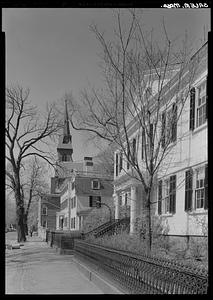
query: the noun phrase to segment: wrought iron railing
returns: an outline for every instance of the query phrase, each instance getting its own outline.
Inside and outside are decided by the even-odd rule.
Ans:
[[[82,237],[82,236],[81,232],[77,231],[52,231],[48,234],[46,242],[50,242],[50,246],[62,249],[73,249],[74,247],[74,240],[77,239],[81,239]]]
[[[94,234],[94,235],[96,238],[102,236],[106,235],[106,234],[110,235],[117,234],[121,232],[126,230],[127,232],[129,231],[130,219],[129,217],[125,218],[122,219],[118,220],[117,220],[113,222],[107,226],[103,228]]]
[[[84,238],[86,238],[90,236],[98,237],[103,236],[106,234],[111,235],[116,233],[116,234],[124,230],[129,230],[130,219],[131,218],[127,217],[119,220],[112,220],[101,225],[94,229],[83,234]]]
[[[105,223],[104,223],[97,227],[89,231],[84,233],[84,237],[86,237],[96,234],[100,231],[101,231],[111,225],[114,221],[115,220],[110,220],[112,221],[109,221]]]
[[[179,262],[156,258],[155,257],[138,255],[124,251],[114,250],[86,242],[82,240],[75,240],[74,253],[77,257],[83,258],[90,262],[108,275],[121,286],[125,288],[129,293],[138,294],[206,294],[208,287],[208,275],[207,271],[203,269],[193,268],[180,263]]]

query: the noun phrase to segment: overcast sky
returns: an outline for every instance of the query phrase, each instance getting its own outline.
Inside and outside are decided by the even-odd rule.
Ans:
[[[99,9],[87,8],[7,8],[2,11],[3,21],[2,27],[6,34],[6,72],[7,84],[14,84],[18,83],[24,87],[30,87],[32,101],[37,104],[40,108],[47,102],[55,101],[61,98],[67,92],[72,91],[74,97],[78,97],[79,91],[85,87],[87,87],[89,82],[97,87],[101,84],[100,70],[98,66],[100,49],[99,44],[94,36],[89,30],[89,25],[94,22],[110,36],[113,22],[111,10],[106,8]],[[147,29],[153,28],[159,31],[159,26],[163,16],[164,16],[168,32],[171,37],[183,36],[186,29],[190,38],[197,47],[201,45],[204,34],[204,25],[206,33],[210,28],[210,9],[144,9],[143,22]],[[82,160],[84,156],[93,156],[97,150],[92,146],[85,146],[86,135],[72,131],[74,152],[73,156],[74,160]]]

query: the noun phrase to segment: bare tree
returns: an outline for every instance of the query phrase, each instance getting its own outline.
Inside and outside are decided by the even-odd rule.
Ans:
[[[45,168],[44,163],[43,165],[41,161],[39,161],[37,157],[33,157],[28,161],[26,161],[24,165],[23,176],[21,176],[21,187],[22,197],[24,200],[25,208],[24,219],[25,231],[25,235],[28,235],[28,218],[31,207],[34,200],[36,201],[41,194],[48,192],[49,187],[45,177],[46,171],[45,173]]]
[[[58,121],[57,116],[54,109],[54,105],[46,108],[46,113],[39,113],[34,105],[32,105],[29,98],[30,89],[24,89],[20,86],[10,87],[6,89],[6,124],[5,128],[6,146],[6,151],[7,169],[6,167],[7,184],[13,190],[16,202],[16,214],[17,236],[17,242],[26,241],[24,219],[25,221],[25,212],[23,192],[23,187],[21,181],[21,174],[24,170],[24,161],[32,156],[40,158],[47,162],[49,164],[53,166],[52,157],[47,148],[48,144],[47,138],[54,137],[61,125]]]
[[[100,151],[94,158],[94,162],[96,162],[106,174],[111,175],[115,174],[114,173],[114,149],[112,145],[110,145],[105,149]]]
[[[153,36],[153,31],[145,32],[141,24],[143,20],[143,14],[139,14],[135,9],[124,11],[129,14],[129,23],[122,23],[123,10],[114,10],[116,19],[116,27],[113,41],[107,42],[103,33],[93,24],[91,28],[102,48],[102,66],[105,86],[101,91],[93,88],[89,91],[83,90],[81,100],[84,105],[76,104],[74,100],[70,101],[72,108],[72,117],[71,122],[74,129],[87,131],[97,137],[113,143],[121,151],[123,158],[131,166],[128,175],[140,181],[145,193],[145,216],[147,227],[146,236],[148,252],[151,250],[152,241],[151,212],[153,204],[151,195],[158,170],[172,149],[171,142],[177,139],[177,124],[180,119],[186,100],[189,94],[191,84],[195,74],[195,63],[189,60],[190,54],[187,44],[187,38],[185,34],[182,44],[169,38],[164,21],[162,21],[162,35],[161,42],[157,43]],[[166,127],[162,106],[166,115],[170,110],[172,104],[172,108],[169,123]],[[132,124],[136,124],[132,133],[130,128]],[[142,162],[139,154],[142,145]]]

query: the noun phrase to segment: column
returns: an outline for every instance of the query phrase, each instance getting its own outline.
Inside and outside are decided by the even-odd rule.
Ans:
[[[137,190],[136,192],[136,188],[135,186],[131,186],[131,197],[130,202],[131,200],[130,205],[130,234],[134,234],[135,232],[135,228],[136,212],[136,206],[137,202],[136,204],[137,199],[136,194]]]
[[[117,193],[115,193],[113,194],[115,206],[115,220],[118,220],[120,216],[120,208],[119,197]]]

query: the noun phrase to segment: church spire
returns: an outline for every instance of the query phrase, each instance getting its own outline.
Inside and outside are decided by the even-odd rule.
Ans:
[[[71,140],[72,138],[70,132],[69,121],[68,112],[67,105],[67,101],[65,98],[65,106],[64,121],[63,137],[63,143],[68,144],[70,142],[71,144]]]
[[[72,137],[70,131],[70,126],[68,114],[67,104],[67,100],[65,100],[64,122],[63,132],[59,138],[59,143],[57,147],[58,157],[59,162],[62,162],[73,161],[72,158],[73,151],[72,144]]]

